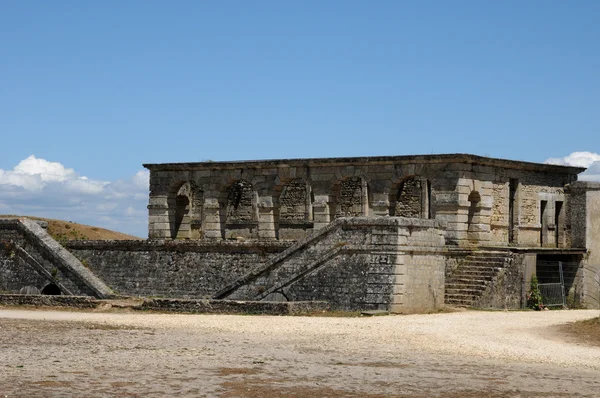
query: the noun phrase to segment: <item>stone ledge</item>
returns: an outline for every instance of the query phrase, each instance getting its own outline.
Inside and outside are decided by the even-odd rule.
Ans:
[[[278,302],[260,301],[238,301],[209,299],[205,300],[156,298],[152,299],[144,298],[130,298],[124,297],[114,300],[101,300],[87,296],[67,296],[4,294],[0,294],[0,306],[64,307],[68,308],[91,309],[104,306],[104,308],[123,308],[128,307],[135,310],[185,313],[228,314],[277,315],[297,315],[328,311],[330,307],[329,303],[321,301]],[[124,305],[124,301],[129,303]]]
[[[74,296],[62,295],[58,296],[42,295],[30,295],[8,294],[0,294],[0,305],[5,306],[40,306],[63,307],[88,309],[97,307],[100,301],[92,297],[86,296]]]
[[[329,303],[320,301],[288,302],[248,301],[220,300],[209,299],[203,300],[165,299],[146,299],[142,305],[134,308],[140,310],[166,311],[170,312],[189,313],[232,314],[273,315],[295,315],[326,311],[329,309]]]
[[[382,156],[362,157],[328,158],[282,159],[261,160],[204,162],[184,163],[143,164],[143,167],[152,171],[171,171],[241,169],[252,167],[258,169],[271,169],[271,173],[275,174],[275,169],[293,167],[325,167],[350,165],[355,166],[397,165],[455,163],[471,165],[492,166],[497,166],[512,169],[517,169],[534,171],[553,172],[564,174],[571,173],[577,174],[583,172],[585,168],[510,160],[486,157],[469,154],[433,154],[427,155]]]
[[[223,240],[182,240],[160,239],[154,239],[152,240],[120,240],[70,241],[65,243],[65,247],[70,250],[109,250],[132,251],[148,251],[201,252],[237,252],[244,253],[256,251],[271,253],[278,253],[291,246],[292,242],[268,241],[248,241],[244,242]]]
[[[313,221],[303,220],[290,220],[280,219],[279,222],[279,227],[282,228],[311,228],[315,225]]]

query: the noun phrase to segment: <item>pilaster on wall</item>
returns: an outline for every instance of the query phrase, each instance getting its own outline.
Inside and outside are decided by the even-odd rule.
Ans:
[[[373,194],[372,211],[371,215],[376,217],[389,216],[390,212],[389,206],[390,208],[389,193],[379,193],[377,194]]]
[[[274,211],[274,205],[272,197],[260,197],[258,201],[258,234],[259,240],[275,240],[276,238],[275,222]]]
[[[490,227],[492,212],[492,191],[490,183],[486,181],[480,181],[473,178],[459,178],[454,191],[436,192],[436,219],[447,221],[446,239],[448,243],[460,246],[470,246],[485,245],[491,241],[491,231]]]
[[[332,221],[331,216],[329,197],[328,195],[315,195],[315,200],[312,205],[313,211],[314,230],[320,229],[328,225]]]
[[[148,204],[149,224],[148,237],[151,239],[160,239],[169,238],[171,234],[170,231],[168,201],[166,193],[165,195],[154,195],[150,196],[149,205]]]
[[[222,239],[222,232],[220,210],[220,206],[219,202],[217,198],[205,198],[204,209],[204,237],[209,240],[218,239]]]

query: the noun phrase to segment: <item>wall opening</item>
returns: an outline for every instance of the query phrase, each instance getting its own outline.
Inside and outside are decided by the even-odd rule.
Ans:
[[[431,183],[429,180],[425,180],[426,184],[426,190],[425,201],[426,199],[427,218],[431,219],[435,217],[432,202],[432,190]]]
[[[547,206],[548,202],[545,200],[541,200],[540,203],[540,246],[544,247],[547,243],[548,237],[548,227]]]
[[[169,194],[168,201],[169,215],[170,235],[172,239],[181,239],[200,238],[202,231],[203,202],[204,200],[203,191],[197,187],[196,183],[192,181],[188,181],[175,184]]]
[[[180,238],[189,238],[189,220],[190,202],[188,197],[184,195],[178,195],[176,198],[175,219],[174,228],[172,237],[173,239]],[[184,228],[181,226],[184,225]]]
[[[294,179],[286,184],[283,189],[279,198],[279,222],[282,224],[288,224],[309,219],[310,210],[309,212],[310,198],[306,182],[301,179]]]
[[[517,197],[518,183],[518,179],[511,178],[509,182],[509,208],[508,231],[508,243],[514,243],[516,235],[515,230],[517,224]]]
[[[44,295],[61,295],[62,293],[60,289],[57,285],[53,283],[49,283],[41,290],[41,294]]]
[[[430,218],[432,213],[429,199],[431,190],[430,182],[423,177],[414,176],[406,179],[399,184],[397,190],[392,190],[393,196],[390,197],[390,215],[393,216],[413,218]]]
[[[355,217],[365,215],[365,208],[368,204],[365,198],[366,193],[366,185],[361,177],[351,177],[341,181],[336,188],[335,201],[335,218],[346,217]]]
[[[564,222],[563,201],[556,201],[555,204],[554,225],[555,227],[555,243],[556,247],[564,247],[563,239],[564,241]]]
[[[226,213],[226,224],[236,224],[256,221],[257,218],[255,212],[256,203],[255,196],[252,184],[244,180],[239,180],[231,186],[228,193]]]
[[[480,214],[480,207],[481,197],[479,191],[472,191],[468,198],[469,204],[467,224],[467,239],[472,243],[477,243],[480,239],[479,233],[481,230],[479,227],[481,223]]]

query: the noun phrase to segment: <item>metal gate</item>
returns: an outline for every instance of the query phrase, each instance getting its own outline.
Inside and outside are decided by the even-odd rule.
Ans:
[[[540,283],[538,284],[542,297],[542,301],[544,305],[548,307],[553,306],[565,306],[566,304],[564,281],[563,268],[563,262],[558,260],[557,265],[558,267],[559,281],[552,283]],[[547,267],[552,266],[556,264],[556,262],[543,262],[543,265]]]

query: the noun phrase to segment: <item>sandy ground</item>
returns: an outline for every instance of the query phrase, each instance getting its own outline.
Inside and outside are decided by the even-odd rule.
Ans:
[[[414,398],[433,397],[600,397],[600,347],[583,344],[561,332],[560,324],[598,316],[599,311],[487,312],[473,311],[428,315],[345,318],[107,313],[0,309],[0,397],[105,397],[120,396],[143,397],[185,396],[232,397],[374,397],[392,396]]]

